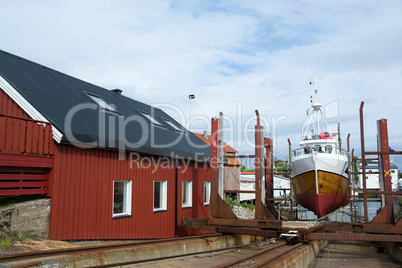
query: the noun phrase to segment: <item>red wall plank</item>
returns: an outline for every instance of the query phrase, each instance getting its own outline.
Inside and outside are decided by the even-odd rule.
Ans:
[[[165,161],[163,166],[156,163],[160,158],[145,156],[131,162],[128,153],[125,160],[119,160],[119,152],[96,149],[82,149],[67,145],[58,145],[55,157],[55,165],[52,174],[52,208],[50,216],[50,238],[66,240],[71,239],[135,239],[166,238],[175,236],[175,209],[178,204],[177,216],[178,224],[181,225],[181,217],[192,217],[198,213],[207,216],[207,208],[203,204],[203,200],[199,202],[193,201],[193,208],[181,209],[181,181],[191,179],[194,186],[198,179],[194,164],[190,165],[185,172],[178,176],[180,188],[177,196],[179,200],[175,200],[175,190],[176,170],[174,161]],[[132,184],[132,202],[131,217],[113,219],[112,215],[113,193],[113,180],[130,180]],[[167,180],[167,211],[153,212],[153,186],[154,180]],[[208,177],[208,171],[200,172],[204,176],[202,180]],[[203,190],[203,180],[196,188]],[[197,194],[193,193],[193,197],[201,196],[203,198],[203,193]],[[181,234],[189,234],[185,229]],[[196,204],[203,207],[195,209]]]
[[[0,114],[4,114],[14,116],[29,118],[29,116],[12,100],[0,87]]]
[[[8,174],[0,174],[0,181],[3,181],[8,180],[6,181],[13,180],[47,180],[49,175],[45,174]]]
[[[39,189],[25,189],[7,190],[0,190],[0,196],[4,196],[21,195],[29,195],[46,194],[48,190],[45,186],[45,188]]]

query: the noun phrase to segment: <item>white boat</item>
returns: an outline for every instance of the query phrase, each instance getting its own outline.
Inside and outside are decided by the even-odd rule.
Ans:
[[[315,92],[315,101],[311,100],[312,105],[308,112],[308,120],[304,129],[302,141],[300,143],[300,148],[293,151],[291,158],[291,170],[294,195],[297,203],[306,208],[314,212],[319,218],[334,211],[339,208],[349,204],[349,183],[347,171],[348,160],[346,151],[341,149],[340,144],[340,140],[335,139],[336,134],[331,132],[322,109],[322,104],[318,102],[317,95],[318,91],[316,87]]]

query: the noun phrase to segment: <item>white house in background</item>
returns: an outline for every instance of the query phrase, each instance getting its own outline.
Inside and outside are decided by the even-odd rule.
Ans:
[[[379,176],[378,172],[379,170],[378,161],[376,160],[374,161],[366,162],[365,171],[366,169],[366,188],[369,189],[380,189]],[[391,175],[392,189],[395,190],[398,188],[398,167],[393,163],[393,159],[391,157]],[[360,165],[359,168],[359,173],[357,186],[361,188],[362,189],[363,188],[362,171],[362,165]],[[371,174],[368,172],[375,172],[378,174]]]
[[[274,190],[274,196],[275,198],[279,198],[290,195],[290,179],[288,178],[283,177],[275,175],[274,176],[274,180],[273,184],[274,189],[284,189],[282,190]],[[241,172],[240,179],[240,190],[254,191],[255,189],[255,172]],[[255,194],[253,193],[240,193],[240,201],[253,200],[255,199]]]

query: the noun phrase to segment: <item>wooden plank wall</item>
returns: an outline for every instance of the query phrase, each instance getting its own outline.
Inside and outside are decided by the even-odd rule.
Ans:
[[[32,120],[4,91],[0,89],[0,196],[21,195],[48,194],[49,186],[48,175],[53,163],[52,157],[43,157],[43,155],[49,156],[53,154],[54,145],[51,125]]]
[[[43,168],[37,168],[15,167],[4,167],[0,166],[0,196],[27,195],[48,194],[48,177],[49,169]]]
[[[4,115],[0,114],[0,152],[10,154],[24,154],[47,155],[53,155],[54,143],[52,133],[52,125],[28,119]]]
[[[61,240],[88,239],[136,239],[167,238],[175,236],[175,207],[177,203],[175,199],[176,170],[174,162],[162,165],[157,165],[158,158],[147,156],[141,158],[135,157],[136,161],[131,161],[127,153],[127,160],[119,160],[118,152],[98,149],[82,149],[68,145],[58,145],[56,154],[54,167],[51,173],[52,191],[50,222],[50,238]],[[132,206],[131,217],[112,219],[113,180],[132,180]],[[162,212],[153,212],[153,180],[167,180],[167,210]],[[181,210],[181,198],[177,212],[177,217],[193,215],[193,209]],[[187,179],[195,174],[193,165],[178,180]],[[177,196],[181,197],[181,185]],[[203,196],[203,192],[192,196]],[[193,181],[199,179],[193,177]],[[178,221],[179,226],[182,221]],[[201,210],[205,210],[204,206]]]
[[[29,118],[28,114],[23,111],[1,88],[0,87],[0,114],[8,115],[13,116],[26,118],[28,119]]]
[[[240,166],[232,165],[227,165],[229,166],[224,166],[224,189],[227,190],[240,190]]]
[[[204,181],[210,181],[210,169],[202,163],[195,164],[193,162],[191,166],[183,165],[178,165],[178,183],[177,206],[178,210],[177,217],[177,236],[195,235],[202,234],[207,232],[195,229],[185,227],[181,226],[181,218],[208,218],[208,210],[209,206],[204,204]],[[192,181],[192,208],[182,208],[182,181],[188,181]]]
[[[51,125],[46,123],[32,120],[4,91],[0,89],[0,152],[14,154],[25,154],[48,155],[53,154],[54,142],[53,143],[52,129]]]

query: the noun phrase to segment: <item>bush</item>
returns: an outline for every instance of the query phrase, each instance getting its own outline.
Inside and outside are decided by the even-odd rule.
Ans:
[[[239,204],[233,199],[229,196],[227,195],[225,199],[226,204],[233,210],[234,206],[239,206]]]

